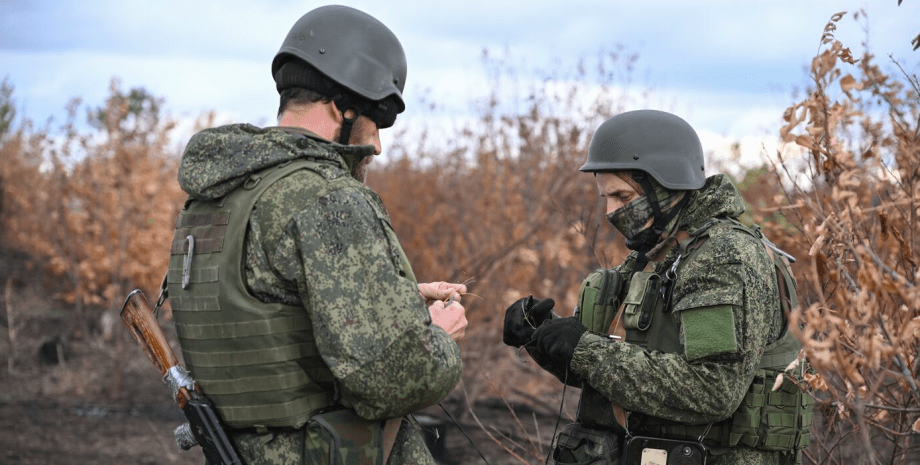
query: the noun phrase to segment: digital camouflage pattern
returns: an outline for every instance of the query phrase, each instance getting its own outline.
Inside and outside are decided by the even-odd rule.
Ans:
[[[689,361],[684,351],[669,353],[645,350],[638,345],[614,341],[589,332],[583,335],[576,348],[570,366],[569,378],[579,378],[591,386],[600,395],[587,396],[582,411],[611,411],[609,399],[621,405],[628,411],[682,423],[698,425],[728,418],[737,408],[757,372],[764,346],[780,337],[783,326],[773,265],[760,241],[749,235],[726,226],[716,225],[708,230],[710,237],[681,267],[673,289],[671,315],[677,323],[698,308],[730,306],[735,334],[732,350],[721,352],[707,352]],[[709,177],[681,220],[681,229],[704,224],[710,218],[721,216],[737,218],[744,212],[744,203],[736,189],[725,176]],[[716,449],[709,463],[739,465],[796,463],[796,454],[762,451],[744,447]],[[659,269],[667,269],[679,253],[674,246],[665,256]],[[565,373],[565,367],[546,366],[548,370],[558,376]],[[680,346],[684,347],[685,335],[681,325]]]
[[[247,465],[312,464],[321,464],[325,465],[330,463],[328,442],[323,439],[325,435],[316,428],[305,427],[297,430],[276,431],[269,433],[246,432],[236,434],[233,438],[240,452],[246,459]],[[393,448],[388,463],[393,464],[422,464],[433,463],[430,452],[424,442],[419,424],[408,417],[403,419]],[[338,457],[344,465],[360,463],[355,460],[362,458],[351,455],[352,460],[349,460],[349,449],[358,449],[361,445],[350,443],[346,439],[342,444],[343,453]]]
[[[648,196],[641,195],[617,210],[606,215],[607,220],[628,239],[634,239],[642,232],[650,228],[649,224],[654,214],[654,210]],[[685,191],[675,191],[666,189],[656,181],[651,181],[660,210],[663,214],[667,214],[684,196]]]
[[[251,213],[246,242],[244,270],[248,287],[261,301],[303,306],[312,321],[318,353],[336,380],[340,404],[370,421],[401,417],[439,401],[457,384],[462,368],[458,345],[441,328],[432,325],[411,269],[393,231],[380,198],[368,188],[350,176],[356,148],[330,143],[302,130],[233,125],[202,131],[193,137],[184,153],[178,182],[194,199],[216,199],[244,184],[252,173],[295,159],[313,158],[322,162],[316,171],[300,170],[276,182],[262,196]],[[317,444],[317,432],[302,428],[286,432],[272,431],[269,436],[243,432],[235,437],[248,464],[296,463],[306,444]],[[388,464],[433,463],[416,423],[404,420]]]

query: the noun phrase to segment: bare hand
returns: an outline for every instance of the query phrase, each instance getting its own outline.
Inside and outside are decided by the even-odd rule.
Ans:
[[[432,283],[419,283],[418,288],[420,293],[425,300],[427,305],[431,305],[436,301],[446,301],[452,297],[455,302],[461,300],[461,295],[467,292],[467,287],[463,284],[440,282],[434,282]]]
[[[451,336],[454,341],[459,341],[464,337],[466,327],[468,326],[468,322],[465,316],[465,309],[460,303],[455,300],[445,308],[445,302],[441,300],[435,300],[433,304],[428,308],[432,319],[432,324],[439,326],[443,329]]]

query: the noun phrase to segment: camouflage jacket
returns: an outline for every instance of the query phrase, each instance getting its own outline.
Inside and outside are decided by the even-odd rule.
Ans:
[[[279,180],[261,195],[250,215],[242,267],[250,293],[263,301],[302,306],[312,321],[318,353],[335,378],[339,403],[356,411],[361,417],[372,420],[402,417],[439,401],[457,385],[462,368],[458,346],[445,331],[433,324],[379,197],[363,184],[350,177],[354,151],[297,128],[259,128],[248,125],[232,125],[202,131],[192,138],[183,156],[179,172],[179,184],[193,199],[218,199],[243,184],[250,174],[299,158],[311,157],[322,161],[322,175],[303,169]],[[295,433],[264,444],[264,437],[242,435],[236,439],[249,463],[284,463],[301,452],[293,450],[317,439]],[[389,463],[433,463],[415,421],[403,421]],[[346,177],[352,182],[319,196],[327,179]]]
[[[609,399],[621,405],[626,410],[637,414],[690,424],[705,424],[730,417],[742,400],[756,373],[765,346],[780,336],[783,326],[774,268],[760,241],[742,232],[727,227],[713,226],[709,237],[680,268],[672,291],[671,304],[682,311],[670,313],[680,328],[680,346],[684,346],[684,333],[681,319],[694,309],[712,305],[731,304],[736,343],[734,348],[689,359],[686,352],[668,353],[646,350],[634,344],[614,341],[589,332],[580,338],[570,364],[570,377],[578,377],[606,398],[594,397],[581,407],[581,411],[611,411]],[[744,203],[736,189],[725,176],[717,175],[709,178],[681,219],[681,229],[699,225],[714,217],[738,218],[744,211]],[[722,450],[708,463],[729,464],[779,464],[794,459],[794,455],[738,447]],[[657,266],[658,271],[667,270],[676,259],[679,252],[678,247],[672,247]],[[559,376],[565,367],[546,367]]]

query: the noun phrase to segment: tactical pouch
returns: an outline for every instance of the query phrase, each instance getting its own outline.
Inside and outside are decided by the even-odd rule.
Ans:
[[[636,436],[631,438],[627,441],[623,465],[705,465],[707,456],[707,449],[703,444],[696,442]]]
[[[341,409],[313,415],[308,421],[306,425],[308,433],[315,433],[321,440],[322,444],[311,444],[309,440],[305,445],[305,457],[309,459],[309,463],[327,463],[331,465],[383,465],[384,454],[383,449],[382,426],[381,422],[363,419],[350,409]]]
[[[597,269],[584,280],[579,294],[578,305],[580,321],[591,331],[607,334],[619,307],[619,295],[622,285],[621,275],[614,269]]]
[[[584,465],[588,464],[605,465],[620,465],[620,452],[618,442],[618,438],[614,432],[586,428],[576,423],[571,423],[560,432],[557,438],[557,443],[553,451],[553,459],[556,465]]]
[[[624,302],[624,327],[629,330],[646,331],[651,324],[653,314],[659,302],[661,279],[656,272],[637,272],[632,276],[629,289]]]
[[[743,401],[732,417],[730,445],[743,445],[763,450],[788,451],[804,449],[810,442],[810,431],[813,419],[812,406],[815,400],[802,390],[788,378],[784,379],[779,389],[775,391],[769,390],[769,385],[781,371],[777,370],[759,370]]]

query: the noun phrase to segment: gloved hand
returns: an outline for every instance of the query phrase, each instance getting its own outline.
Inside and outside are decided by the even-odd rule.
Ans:
[[[434,282],[432,283],[419,283],[418,288],[420,293],[425,300],[427,305],[432,305],[436,300],[447,301],[451,296],[455,302],[461,300],[461,295],[467,292],[467,288],[464,284],[441,282]]]
[[[432,319],[432,324],[439,326],[443,329],[451,336],[454,341],[458,341],[464,337],[466,327],[468,326],[468,322],[465,316],[465,310],[463,306],[455,300],[449,305],[445,307],[445,302],[441,300],[435,300],[433,304],[428,309]]]
[[[520,299],[507,308],[505,316],[503,332],[503,341],[507,346],[518,347],[530,342],[535,330],[544,322],[552,318],[551,312],[554,307],[554,300],[550,298],[542,299],[534,299],[530,296]]]
[[[573,355],[575,348],[581,337],[588,330],[576,317],[568,317],[549,320],[537,328],[533,335],[534,346],[531,350],[543,356],[551,362],[569,364]]]

